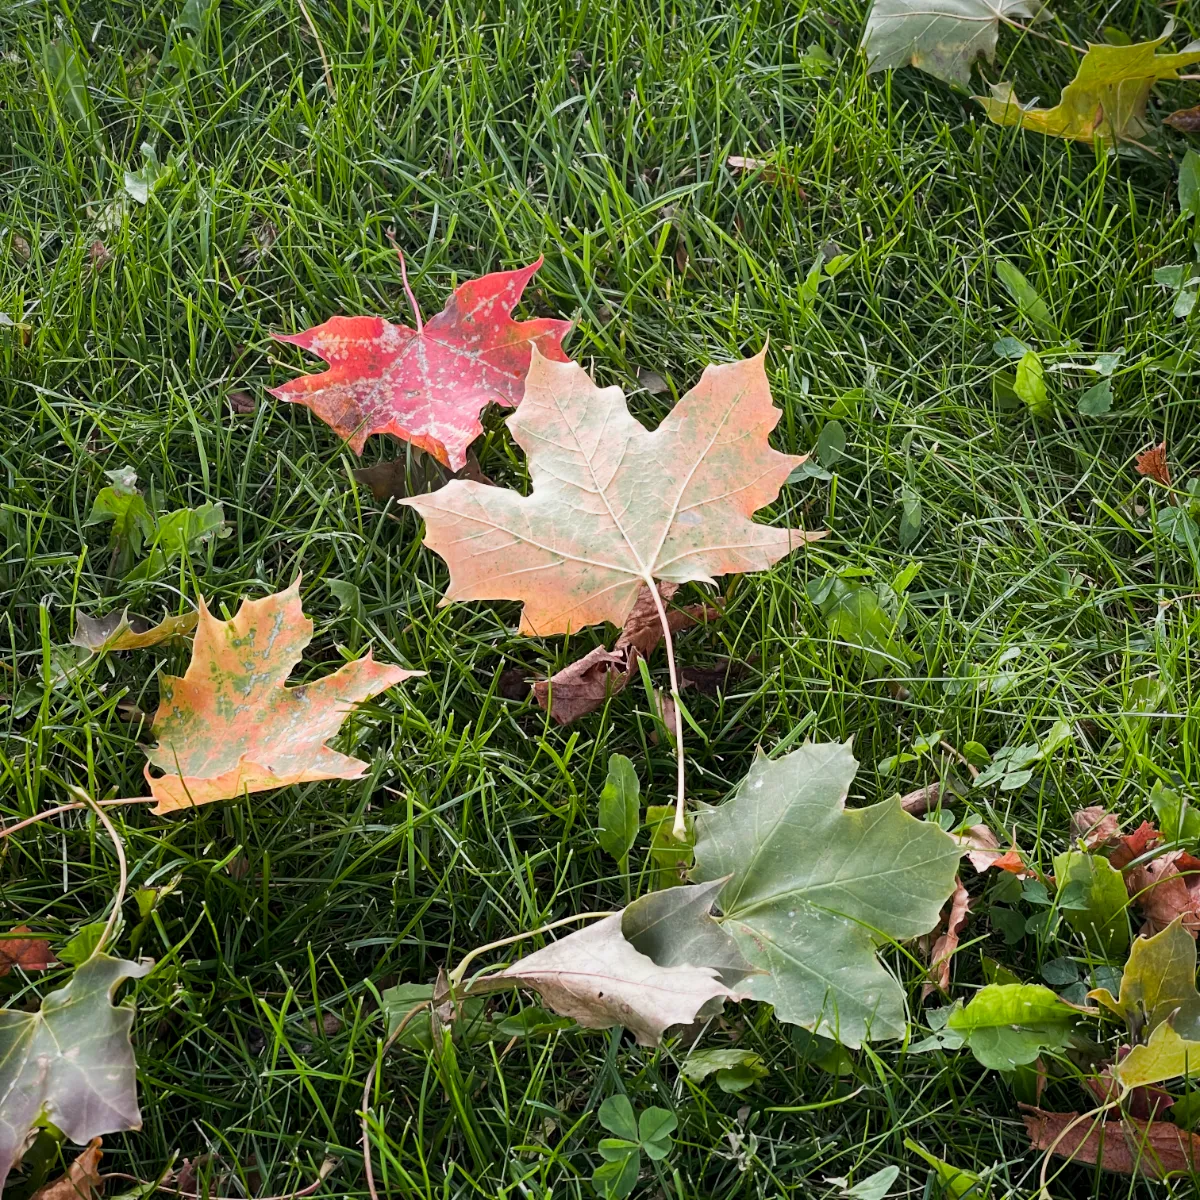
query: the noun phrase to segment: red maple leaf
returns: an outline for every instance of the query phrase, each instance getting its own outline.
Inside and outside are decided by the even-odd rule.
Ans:
[[[520,401],[533,344],[544,357],[561,362],[570,361],[561,344],[571,322],[546,318],[517,322],[510,316],[530,279],[542,264],[542,258],[519,270],[497,272],[466,282],[453,293],[443,311],[425,324],[409,290],[417,327],[413,329],[370,316],[336,316],[300,334],[271,336],[313,352],[329,364],[329,371],[296,378],[269,393],[282,400],[306,404],[359,454],[370,434],[388,432],[425,450],[456,471],[465,464],[467,446],[483,431],[478,415],[490,401],[511,407]]]

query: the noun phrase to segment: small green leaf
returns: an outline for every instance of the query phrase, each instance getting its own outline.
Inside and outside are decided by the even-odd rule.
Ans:
[[[1117,958],[1129,949],[1130,935],[1127,908],[1129,900],[1123,876],[1104,857],[1072,850],[1056,856],[1054,860],[1054,872],[1060,889],[1065,890],[1073,885],[1079,885],[1081,902],[1068,908],[1063,904],[1065,921],[1094,952],[1105,958]]]
[[[337,601],[341,612],[357,612],[360,605],[360,592],[357,585],[341,579],[327,579],[325,583],[331,593]]]
[[[1079,972],[1077,964],[1069,958],[1059,958],[1046,962],[1041,969],[1041,974],[1046,983],[1053,987],[1064,987],[1077,982],[1079,978]]]
[[[1108,413],[1112,408],[1113,397],[1111,381],[1105,378],[1088,388],[1080,397],[1077,403],[1077,411],[1083,416],[1098,416]]]
[[[1008,1070],[1032,1062],[1044,1051],[1064,1049],[1079,1013],[1047,988],[1034,984],[990,984],[979,990],[968,1005],[951,1013],[946,1028],[960,1035],[980,1063],[989,1069]]]
[[[608,1097],[601,1105],[597,1114],[598,1120],[603,1127],[618,1137],[637,1144],[639,1140],[639,1131],[632,1104],[624,1093]]]
[[[1200,812],[1195,809],[1175,790],[1163,787],[1161,781],[1156,780],[1151,790],[1149,801],[1156,815],[1163,838],[1166,842],[1193,842],[1200,839]]]
[[[902,490],[901,507],[901,519],[899,529],[899,539],[902,548],[907,550],[919,537],[922,523],[922,503],[920,495],[906,484]]]
[[[648,856],[653,868],[653,888],[659,890],[684,885],[685,875],[692,865],[694,854],[694,837],[693,818],[691,813],[685,814],[686,833],[683,840],[676,839],[673,832],[675,813],[675,805],[647,805],[646,810],[646,827],[652,832]]]
[[[883,1200],[899,1176],[900,1170],[898,1166],[893,1165],[884,1168],[844,1191],[845,1197],[851,1197],[855,1200]]]
[[[599,799],[599,829],[596,837],[602,849],[611,857],[619,862],[624,862],[637,836],[639,825],[640,784],[632,761],[624,755],[614,753],[609,759],[607,779]]]
[[[99,142],[99,126],[88,88],[87,63],[71,40],[60,38],[45,44],[42,54],[42,63],[49,92],[55,102],[57,110],[64,120],[81,126],[94,142]]]
[[[897,622],[890,617],[882,605],[875,591],[862,585],[834,577],[828,581],[820,581],[819,587],[824,591],[823,598],[817,602],[829,632],[834,639],[861,653],[875,670],[907,665],[911,658],[911,653],[906,645],[896,637]],[[810,592],[810,597],[821,592]]]
[[[769,1072],[760,1055],[752,1051],[733,1048],[692,1051],[681,1067],[680,1075],[698,1083],[713,1075],[722,1091],[733,1094],[743,1091],[758,1080],[767,1076]]]
[[[225,522],[221,503],[205,503],[194,509],[180,509],[161,517],[154,531],[154,540],[147,558],[127,575],[128,580],[150,579],[161,573],[166,567],[186,553],[193,554],[206,542],[215,536],[224,537],[230,532]]]
[[[137,475],[130,467],[105,472],[111,483],[97,494],[86,524],[90,525],[109,521],[113,522],[110,538],[114,559],[114,568],[118,574],[124,574],[134,560],[141,556],[146,539],[153,536],[155,523],[136,484]]]
[[[1006,259],[998,259],[995,265],[997,276],[1016,304],[1021,314],[1034,325],[1045,331],[1054,331],[1054,323],[1046,303],[1021,271]]]
[[[671,1135],[678,1125],[677,1117],[673,1112],[653,1105],[641,1114],[638,1121],[638,1131],[642,1149],[651,1159],[661,1160],[669,1154],[671,1146]]]
[[[1023,401],[1034,416],[1047,417],[1053,413],[1053,405],[1046,388],[1043,366],[1039,357],[1034,351],[1027,351],[1018,364],[1013,387],[1018,397]]]
[[[1020,360],[1031,348],[1015,337],[1005,336],[994,342],[992,348],[996,357],[1007,359]]]
[[[822,467],[831,468],[843,457],[846,443],[846,437],[844,429],[840,421],[832,420],[825,424],[818,438],[815,451],[815,455]]]
[[[83,927],[57,952],[59,960],[69,965],[78,967],[92,957],[103,938],[106,927],[105,922],[96,922]]]
[[[640,1156],[635,1146],[632,1150],[605,1162],[593,1172],[592,1183],[597,1193],[606,1200],[623,1200],[631,1194],[637,1183],[640,1164]]]
[[[956,1200],[970,1197],[974,1200],[984,1200],[988,1192],[988,1185],[979,1174],[955,1167],[932,1154],[913,1140],[906,1138],[904,1142],[905,1147],[928,1163],[936,1175],[944,1195]]]
[[[1171,505],[1158,510],[1155,516],[1154,525],[1156,532],[1166,537],[1177,545],[1195,551],[1200,533],[1195,522],[1183,508]]]

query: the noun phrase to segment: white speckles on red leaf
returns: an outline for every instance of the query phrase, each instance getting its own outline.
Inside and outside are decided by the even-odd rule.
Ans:
[[[323,324],[296,335],[273,335],[279,340],[309,350],[328,362],[330,370],[297,378],[270,392],[281,400],[306,404],[359,454],[372,433],[391,433],[428,452],[457,471],[465,464],[467,446],[483,431],[478,416],[489,402],[512,407],[519,402],[533,344],[545,358],[568,361],[561,344],[571,323],[547,318],[516,322],[510,315],[541,261],[518,270],[493,273],[464,283],[451,296],[443,312],[426,323],[421,331],[389,323],[378,317],[332,317]]]

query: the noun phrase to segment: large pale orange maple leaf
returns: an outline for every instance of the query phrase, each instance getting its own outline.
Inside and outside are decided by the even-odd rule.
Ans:
[[[773,501],[790,472],[805,459],[773,451],[766,440],[782,414],[773,406],[762,353],[745,361],[709,367],[653,433],[630,415],[620,387],[599,388],[578,364],[554,362],[534,351],[521,404],[507,422],[516,442],[527,452],[532,494],[467,481],[455,480],[433,494],[402,500],[425,517],[426,543],[448,562],[451,578],[444,600],[510,599],[524,601],[521,631],[541,635],[565,633],[603,620],[622,626],[644,585],[712,581],[717,575],[766,569],[800,544],[824,535],[752,522],[754,512]]]
[[[542,259],[519,270],[497,272],[466,282],[453,293],[442,312],[424,324],[414,304],[415,330],[371,316],[336,317],[297,335],[271,335],[280,341],[308,349],[329,363],[330,370],[294,379],[269,393],[282,400],[306,404],[360,455],[369,435],[386,432],[413,443],[457,471],[465,464],[467,447],[482,431],[480,412],[490,401],[509,407],[519,402],[532,344],[545,356],[566,362],[561,344],[571,322],[546,318],[517,322],[510,316],[530,279],[542,264]]]
[[[211,615],[201,597],[192,659],[184,678],[162,677],[162,699],[153,724],[159,745],[148,750],[145,774],[159,814],[272,788],[325,779],[356,779],[369,764],[326,747],[354,706],[411,676],[423,674],[374,661],[371,653],[310,684],[288,688],[283,685],[313,636],[313,622],[302,613],[298,578],[288,589],[256,601],[244,600],[233,618],[225,622]],[[154,777],[151,766],[165,773]]]

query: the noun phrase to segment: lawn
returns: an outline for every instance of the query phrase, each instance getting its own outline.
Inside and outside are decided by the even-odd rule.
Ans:
[[[1193,262],[1194,222],[1179,215],[1175,181],[1186,138],[1167,129],[1150,150],[1116,156],[989,123],[972,99],[913,69],[869,76],[857,49],[866,7],[852,1],[581,0],[577,3],[269,0],[29,2],[0,11],[0,479],[0,817],[9,822],[68,800],[70,783],[103,797],[138,796],[162,676],[184,673],[187,643],[91,657],[69,645],[78,614],[187,612],[201,593],[215,613],[301,581],[316,633],[295,678],[316,678],[363,652],[426,673],[365,704],[334,744],[371,764],[361,781],[298,785],[159,819],[139,806],[109,809],[127,850],[131,888],[173,887],[143,923],[130,903],[118,952],[158,963],[135,988],[141,1131],[106,1138],[105,1168],[152,1181],[185,1156],[214,1196],[280,1195],[307,1186],[327,1155],[340,1160],[320,1195],[367,1196],[359,1129],[363,1085],[386,1036],[379,993],[398,983],[427,983],[473,948],[582,911],[616,908],[653,882],[643,832],[625,878],[596,842],[597,802],[612,752],[632,758],[646,803],[672,803],[675,753],[641,681],[574,726],[553,725],[523,688],[615,635],[602,625],[562,639],[521,636],[512,602],[438,605],[448,575],[411,508],[376,501],[351,472],[406,450],[375,436],[360,459],[310,411],[266,394],[316,361],[271,339],[346,312],[410,321],[391,231],[426,315],[466,278],[544,258],[521,312],[574,318],[570,353],[653,427],[709,365],[767,350],[781,451],[819,452],[823,470],[790,483],[759,519],[831,532],[770,570],[683,589],[681,602],[721,595],[724,615],[677,638],[681,667],[731,666],[718,685],[687,690],[689,799],[720,804],[757,753],[850,738],[861,765],[849,803],[867,804],[940,780],[963,788],[949,808],[1015,841],[1042,872],[1069,843],[1071,810],[1101,804],[1135,827],[1157,779],[1187,792],[1200,781],[1196,655],[1200,546],[1158,518],[1169,498],[1134,472],[1135,454],[1164,439],[1180,487],[1198,450],[1194,317],[1178,318],[1155,269]],[[1031,1195],[1041,1166],[1019,1117],[1028,1081],[985,1070],[965,1051],[912,1052],[895,1040],[837,1056],[761,1004],[728,1005],[699,1044],[754,1049],[770,1074],[739,1095],[681,1078],[688,1037],[643,1049],[618,1029],[459,1040],[439,1055],[402,1043],[381,1059],[371,1105],[372,1152],[381,1194],[408,1197],[593,1197],[601,1101],[620,1093],[678,1115],[671,1153],[643,1164],[636,1197],[826,1197],[895,1163],[894,1197],[941,1194],[907,1138],[960,1168],[993,1168],[991,1197]],[[119,872],[109,839],[90,814],[69,813],[2,842],[2,926],[29,925],[59,947],[110,905]],[[1062,41],[1157,35],[1165,14],[1144,2],[1068,3],[1044,38],[1007,31],[987,76],[1051,104],[1078,60]],[[976,909],[954,962],[949,998],[969,998],[996,959],[1027,982],[1060,982],[1065,959],[1089,982],[1100,965],[1066,926],[1004,936],[988,914],[998,884],[962,865]],[[227,529],[140,579],[112,553],[109,524],[88,524],[94,498],[120,468],[132,468],[153,513],[220,503]],[[1041,738],[1061,719],[1072,736],[1019,786],[974,788],[960,759],[936,749],[904,759],[919,736],[995,750]],[[817,602],[831,575],[892,601],[888,654],[863,654]],[[995,379],[1015,365],[992,348],[1006,336],[1040,349],[1054,411],[1036,418]],[[1186,1195],[1192,1183],[1152,1184],[1057,1163],[1055,1195]],[[476,453],[492,481],[527,489],[526,463],[493,407]],[[913,1041],[928,1032],[918,947],[887,945],[882,958],[908,991]],[[1058,1056],[1041,1106],[1068,1112],[1092,1107],[1077,1061]],[[1077,412],[1096,354],[1120,351],[1108,413]],[[1048,317],[1031,323],[996,271],[1012,261],[1046,301]],[[16,973],[0,980],[7,1004],[28,1008],[46,980]],[[1163,84],[1151,106],[1164,113],[1200,101],[1196,82]],[[806,286],[812,263],[840,256],[840,270]],[[498,1018],[535,1002],[516,993],[496,1001]],[[668,677],[662,649],[646,663],[655,687]],[[770,170],[730,167],[730,155],[770,161]]]

